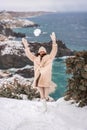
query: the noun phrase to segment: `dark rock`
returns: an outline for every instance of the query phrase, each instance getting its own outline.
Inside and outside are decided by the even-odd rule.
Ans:
[[[9,28],[5,28],[4,31],[5,31],[5,35],[8,36],[14,36],[14,32]]]
[[[5,31],[5,35],[8,36],[21,37],[25,37],[25,34],[21,33],[17,33],[12,31],[10,28],[6,28]]]
[[[4,26],[0,24],[0,34],[3,34]]]
[[[24,35],[26,34],[22,33],[17,32],[19,33],[13,32],[13,35],[11,35],[18,38],[22,37],[21,38],[26,36]]]
[[[5,55],[0,55],[0,69],[7,69],[15,67],[15,68],[19,68],[23,67],[28,64],[31,65],[32,65],[32,63],[27,57],[22,55],[20,56],[13,54],[14,55],[7,54]]]
[[[32,27],[38,27],[40,25],[37,24],[33,24],[35,25],[24,25],[23,28]]]
[[[1,56],[1,51],[5,49],[5,45],[0,45],[0,54]]]
[[[30,78],[34,77],[34,71],[33,67],[31,68],[27,69],[29,68],[25,69],[20,70],[20,69],[15,73],[18,74],[26,78]]]
[[[74,51],[72,51],[68,48],[66,46],[62,41],[58,40],[57,42],[58,46],[58,49],[56,57],[69,56],[74,55]],[[41,46],[44,46],[46,49],[48,54],[49,52],[50,54],[52,47],[52,42],[50,41],[51,42],[46,43],[48,42],[44,43],[40,43],[34,42],[36,43],[30,43],[29,41],[29,44],[31,51],[35,53],[36,54]]]
[[[21,37],[25,37],[25,35],[26,34],[22,33],[17,32],[19,33],[14,32],[11,28],[7,28],[6,25],[1,23],[0,26],[0,34],[2,34],[8,37],[9,36],[18,37],[16,38]]]

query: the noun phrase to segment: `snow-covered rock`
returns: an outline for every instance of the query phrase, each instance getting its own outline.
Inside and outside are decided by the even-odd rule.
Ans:
[[[20,41],[14,41],[10,40],[12,41],[9,40],[8,41],[2,42],[0,42],[0,45],[5,45],[5,47],[2,51],[1,49],[1,55],[10,54],[11,55],[16,54],[17,55],[21,55],[19,53],[19,49],[23,49],[23,46]]]
[[[2,78],[0,80],[0,87],[4,86],[2,85],[4,84],[8,84],[12,83],[13,84],[14,83],[14,79],[16,79],[18,82],[19,83],[22,85],[30,85],[32,80],[33,80],[33,78],[29,78],[29,79],[24,78],[21,76],[17,74],[13,75],[15,76],[10,77],[6,78],[8,77]]]
[[[26,57],[22,43],[20,41],[16,41],[8,40],[9,41],[0,42],[0,68],[2,69],[3,68],[7,68],[5,69],[10,68],[16,67],[15,68],[19,67],[23,67],[28,64],[30,64],[31,66],[32,62]]]
[[[4,24],[6,24],[6,26],[10,28],[21,27],[26,27],[29,26],[27,27],[39,26],[33,22],[29,20],[17,18],[16,17],[12,17],[11,14],[7,13],[8,12],[4,12],[0,14],[0,22]]]

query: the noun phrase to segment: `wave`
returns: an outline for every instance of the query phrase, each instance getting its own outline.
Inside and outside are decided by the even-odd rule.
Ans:
[[[47,32],[42,32],[42,34],[47,34]]]
[[[66,60],[66,59],[72,57],[76,57],[74,56],[65,56],[57,58],[59,59]]]
[[[9,72],[13,74],[17,71],[19,70],[28,69],[32,68],[34,66],[28,65],[26,65],[26,66],[19,69],[20,68],[12,68],[8,69]]]

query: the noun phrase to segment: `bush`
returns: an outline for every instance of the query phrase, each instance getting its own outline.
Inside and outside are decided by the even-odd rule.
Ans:
[[[33,100],[31,99],[36,98],[40,97],[40,95],[38,91],[36,91],[38,90],[31,87],[33,86],[29,85],[25,84],[26,85],[22,85],[15,79],[14,78],[14,83],[9,83],[3,84],[3,85],[0,89],[0,97],[14,98],[19,99],[24,99],[25,96],[27,100],[28,99]]]
[[[77,52],[74,57],[73,57],[66,59],[66,65],[67,69],[66,71],[67,73],[72,75],[73,76],[69,79],[68,80],[67,90],[65,94],[65,100],[69,100],[73,99],[76,103],[78,103],[80,107],[86,106],[87,104],[87,51],[82,51],[84,52]]]

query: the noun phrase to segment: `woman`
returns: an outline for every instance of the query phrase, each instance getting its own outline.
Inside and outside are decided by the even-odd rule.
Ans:
[[[22,41],[23,44],[25,48],[25,52],[27,57],[34,63],[34,79],[33,86],[38,88],[38,91],[39,89],[41,99],[46,99],[46,100],[50,99],[48,97],[49,93],[53,92],[56,89],[54,89],[56,85],[56,84],[51,81],[52,64],[52,62],[56,55],[57,51],[56,37],[54,32],[50,35],[52,42],[52,49],[50,53],[51,54],[47,54],[47,53],[46,49],[42,46],[40,47],[38,51],[38,55],[36,56],[31,52],[29,47],[28,46],[27,40],[23,38]]]

